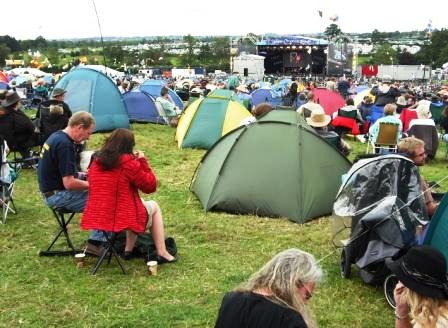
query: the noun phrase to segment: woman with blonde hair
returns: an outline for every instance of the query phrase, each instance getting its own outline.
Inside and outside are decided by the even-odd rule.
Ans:
[[[394,274],[398,277],[399,281],[394,291],[394,296],[396,304],[395,317],[395,328],[437,328],[448,327],[448,294],[447,267],[446,260],[443,254],[431,246],[424,245],[411,247],[404,256],[395,261],[388,263],[388,266]]]
[[[314,317],[306,304],[312,296],[317,282],[322,279],[322,271],[312,254],[296,249],[288,249],[276,255],[257,272],[242,286],[224,296],[215,326],[215,328],[261,327],[268,328],[282,327],[309,328],[317,327]]]

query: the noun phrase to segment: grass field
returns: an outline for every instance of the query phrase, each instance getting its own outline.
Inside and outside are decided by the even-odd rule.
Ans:
[[[89,258],[87,266],[78,270],[70,257],[39,258],[38,252],[46,248],[57,227],[51,212],[39,197],[35,170],[22,170],[16,189],[16,199],[19,213],[8,217],[7,223],[0,226],[0,327],[213,327],[223,294],[240,284],[276,253],[287,248],[296,247],[312,253],[319,259],[325,257],[321,264],[326,274],[325,280],[318,288],[310,303],[320,327],[392,327],[394,322],[393,311],[387,306],[381,289],[366,285],[355,275],[349,280],[343,280],[339,273],[340,252],[332,246],[328,216],[303,225],[296,224],[286,219],[276,219],[220,213],[205,213],[194,195],[189,192],[189,184],[196,166],[205,151],[197,150],[178,150],[174,141],[175,129],[150,124],[132,126],[136,136],[137,149],[144,150],[159,180],[159,190],[151,197],[159,202],[164,215],[166,234],[176,239],[180,257],[177,264],[159,266],[159,276],[148,276],[143,260],[135,259],[124,263],[129,274],[123,275],[115,263],[102,266],[96,276],[89,274],[96,258]],[[440,180],[446,173],[445,146],[441,145],[440,158],[422,169],[428,180]],[[88,238],[88,233],[79,229],[79,215],[69,231],[78,247]],[[95,134],[88,143],[88,149],[95,149],[102,143],[105,135]],[[351,158],[358,152],[365,152],[365,146],[357,142]]]

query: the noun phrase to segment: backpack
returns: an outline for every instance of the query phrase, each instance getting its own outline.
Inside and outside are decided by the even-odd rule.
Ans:
[[[136,243],[132,253],[133,256],[138,257],[145,259],[151,258],[156,256],[156,250],[154,242],[150,234],[145,233],[138,235]],[[120,254],[124,252],[125,245],[126,241],[126,231],[122,231],[116,238],[114,246],[115,250]],[[167,237],[165,240],[166,249],[171,255],[176,256],[177,252],[177,246],[175,240],[171,237]]]

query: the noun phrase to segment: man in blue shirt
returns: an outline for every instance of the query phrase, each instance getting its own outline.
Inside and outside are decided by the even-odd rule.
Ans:
[[[79,174],[76,161],[76,145],[89,139],[95,128],[95,121],[92,115],[88,112],[80,111],[71,116],[67,127],[54,133],[47,139],[42,148],[37,172],[39,187],[41,193],[47,206],[54,209],[80,213],[82,212],[87,201],[89,183],[82,178],[82,174]],[[90,238],[92,240],[102,241],[102,234],[98,231],[92,231]]]

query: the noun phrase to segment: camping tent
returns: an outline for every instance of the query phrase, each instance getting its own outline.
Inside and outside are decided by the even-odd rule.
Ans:
[[[211,98],[217,98],[234,100],[240,102],[239,98],[238,97],[234,91],[226,89],[215,89],[208,94],[207,97]]]
[[[252,116],[243,105],[238,102],[232,100],[220,98],[208,97],[198,99],[189,105],[179,120],[176,134],[176,138],[179,148],[198,148],[209,149],[221,136],[238,127],[243,119]]]
[[[294,111],[278,111],[274,110],[264,116],[256,122],[236,129],[221,138],[203,157],[193,178],[190,188],[200,201],[206,211],[212,210],[243,214],[247,213],[272,217],[285,217],[298,223],[302,223],[316,217],[331,213],[333,202],[340,184],[341,175],[349,170],[350,162],[303,121],[302,117]]]
[[[122,95],[127,108],[129,119],[132,122],[146,122],[162,124],[166,124],[167,121],[164,117],[163,113],[159,113],[159,112],[155,103],[155,98],[143,91],[137,89],[127,92]]]
[[[268,88],[261,88],[256,90],[251,93],[252,99],[252,103],[253,107],[256,106],[261,103],[266,102],[270,103],[273,107],[277,106],[282,104],[282,98],[276,96],[272,89]]]
[[[166,85],[166,82],[162,80],[147,80],[142,84],[140,85],[139,89],[146,92],[155,98],[159,97],[162,87]],[[183,103],[181,99],[177,94],[177,93],[170,89],[167,90],[169,90],[169,94],[171,98],[179,109],[183,111],[184,107]]]
[[[84,110],[90,112],[94,117],[96,121],[96,131],[112,130],[116,128],[130,128],[129,119],[123,98],[118,89],[111,79],[102,73],[92,69],[86,68],[77,68],[64,75],[57,83],[55,88],[62,88],[67,91],[65,98],[65,102],[69,105],[72,112],[75,112]]]

